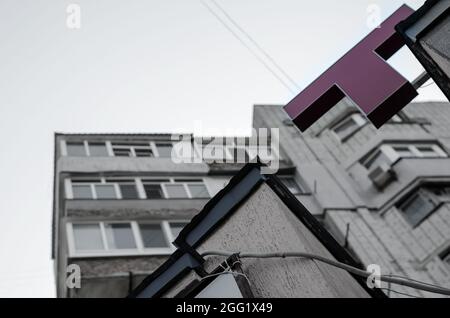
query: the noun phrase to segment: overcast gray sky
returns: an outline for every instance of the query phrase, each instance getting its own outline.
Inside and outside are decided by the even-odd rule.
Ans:
[[[53,158],[53,132],[192,132],[196,120],[201,122],[205,129],[219,128],[224,132],[249,133],[251,127],[252,105],[256,103],[286,103],[295,95],[285,87],[197,0],[81,0],[77,1],[53,0],[0,0],[0,135],[3,154],[0,158],[3,181],[0,185],[0,211],[3,225],[0,234],[0,297],[54,297],[53,267],[50,259]],[[416,9],[425,1],[371,0],[324,0],[310,1],[288,0],[217,0],[228,12],[270,55],[295,81],[300,87],[304,87],[371,30],[366,25],[368,4],[380,5],[381,15],[384,19],[404,2]],[[417,63],[406,49],[391,62],[409,78],[420,73]],[[74,30],[66,27],[66,8],[72,2],[81,6],[81,28]],[[445,100],[435,84],[420,91],[419,100]]]

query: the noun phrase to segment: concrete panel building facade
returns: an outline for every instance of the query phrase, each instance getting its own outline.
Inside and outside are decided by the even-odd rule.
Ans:
[[[318,205],[308,207],[311,213],[315,214],[343,245],[347,247],[364,264],[378,264],[384,274],[393,273],[436,284],[450,286],[450,216],[447,189],[450,179],[450,161],[448,154],[450,143],[450,103],[412,103],[390,121],[378,130],[368,123],[348,101],[344,101],[322,118],[304,134],[300,134],[291,123],[280,107],[266,106],[255,106],[254,126],[279,127],[282,146],[287,156],[296,167],[296,177],[303,188],[308,189]],[[396,286],[397,291],[417,296],[428,296],[432,295]]]
[[[254,128],[279,128],[281,160],[279,174],[285,185],[319,222],[363,265],[378,264],[384,274],[397,274],[440,285],[450,287],[450,131],[450,105],[446,103],[412,103],[377,131],[347,100],[343,100],[304,133],[300,133],[283,111],[282,106],[264,105],[255,106],[253,124]],[[181,230],[230,179],[242,168],[243,164],[202,162],[192,163],[174,163],[170,155],[173,142],[170,135],[144,134],[55,134],[55,167],[53,249],[57,282],[57,295],[61,297],[124,297],[146,277],[159,267],[176,250],[172,244]],[[79,264],[82,276],[81,289],[66,288],[67,264]],[[434,296],[436,295],[396,286],[395,290],[417,296]],[[230,146],[226,151],[233,155],[237,146]],[[391,298],[402,295],[390,293]],[[282,295],[292,295],[287,291]]]

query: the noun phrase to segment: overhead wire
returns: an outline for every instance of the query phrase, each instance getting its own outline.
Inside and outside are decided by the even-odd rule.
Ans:
[[[399,294],[413,298],[423,298],[423,297],[412,295],[407,293],[401,292],[388,288],[380,288],[378,289],[384,290],[395,293]]]
[[[287,72],[278,64],[274,58],[268,54],[249,33],[233,19],[229,13],[215,0],[210,0],[227,18],[253,45],[280,71],[292,85],[298,89],[300,89],[300,88],[297,84]]]
[[[273,69],[269,66],[267,62],[258,55],[235,31],[216,13],[204,0],[200,0],[201,2],[214,17],[246,48],[273,76],[286,88],[293,94],[294,94],[298,93],[292,89]]]

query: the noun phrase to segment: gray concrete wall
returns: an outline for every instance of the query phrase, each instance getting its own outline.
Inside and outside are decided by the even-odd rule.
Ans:
[[[378,130],[368,123],[343,143],[329,129],[335,120],[350,110],[352,106],[343,101],[324,116],[303,134],[294,127],[283,124],[287,117],[280,106],[255,106],[254,125],[258,126],[279,127],[281,144],[296,167],[301,179],[309,186],[317,182],[315,197],[318,205],[309,207],[312,213],[325,216],[325,224],[336,237],[343,242],[346,230],[346,223],[350,224],[349,246],[366,265],[374,263],[381,265],[383,271],[397,273],[437,284],[449,286],[449,269],[437,255],[450,245],[450,216],[447,205],[443,206],[417,228],[413,229],[395,207],[398,202],[408,192],[427,180],[442,181],[450,181],[450,158],[421,158],[401,159],[393,167],[398,179],[380,191],[371,183],[367,170],[358,161],[384,141],[437,141],[449,154],[450,146],[450,104],[442,102],[412,103],[402,110],[414,122],[410,123],[388,123]],[[418,295],[437,296],[433,294],[419,294],[413,290],[399,288],[405,292]]]
[[[197,249],[200,253],[210,250],[259,253],[276,252],[305,252],[317,254],[329,258],[334,258],[284,204],[280,198],[264,183],[246,202],[241,205],[235,213],[206,240]],[[274,259],[242,259],[242,266],[244,273],[249,279],[252,291],[256,297],[368,297],[367,293],[347,272],[310,259],[292,258],[284,259],[276,258]],[[204,267],[210,272],[225,259],[216,257],[207,260]]]

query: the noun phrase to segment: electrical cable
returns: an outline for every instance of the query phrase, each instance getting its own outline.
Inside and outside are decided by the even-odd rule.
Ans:
[[[386,274],[385,276],[401,278],[404,279],[419,283],[420,283],[431,286],[440,288],[441,286],[429,283],[424,282],[417,280],[404,276],[393,274]]]
[[[250,286],[250,282],[248,278],[245,274],[233,271],[228,270],[226,271],[213,274],[207,275],[201,278],[200,281],[202,281],[208,278],[219,276],[221,275],[230,274],[239,276],[243,276],[247,281]]]
[[[253,37],[240,26],[222,6],[215,0],[210,0],[227,18],[242,34],[244,34],[247,39],[276,67],[289,81],[295,87],[299,90],[300,88],[297,84],[277,62],[256,42]]]
[[[279,82],[289,90],[292,94],[296,94],[296,93],[289,85],[285,83],[283,79],[252,49],[245,41],[241,39],[239,35],[220,17],[204,0],[200,0],[203,5],[207,8],[210,13],[214,15],[219,22],[234,36],[240,43],[246,47],[249,51],[259,62],[263,64],[263,65],[271,74],[277,78]]]
[[[422,297],[413,295],[401,292],[388,288],[379,288],[379,289],[388,291],[399,294],[410,297],[415,298],[424,298]]]
[[[319,261],[335,267],[343,269],[353,274],[366,278],[374,274],[355,267],[333,260],[315,254],[299,252],[288,252],[284,253],[280,252],[272,253],[236,253],[220,251],[208,251],[201,254],[202,257],[211,256],[221,256],[228,257],[232,255],[237,255],[241,258],[280,258],[295,257],[306,258]],[[380,275],[379,279],[384,282],[388,282],[421,290],[450,296],[450,289],[439,286],[433,286],[429,284],[409,279],[402,278],[390,275]]]

